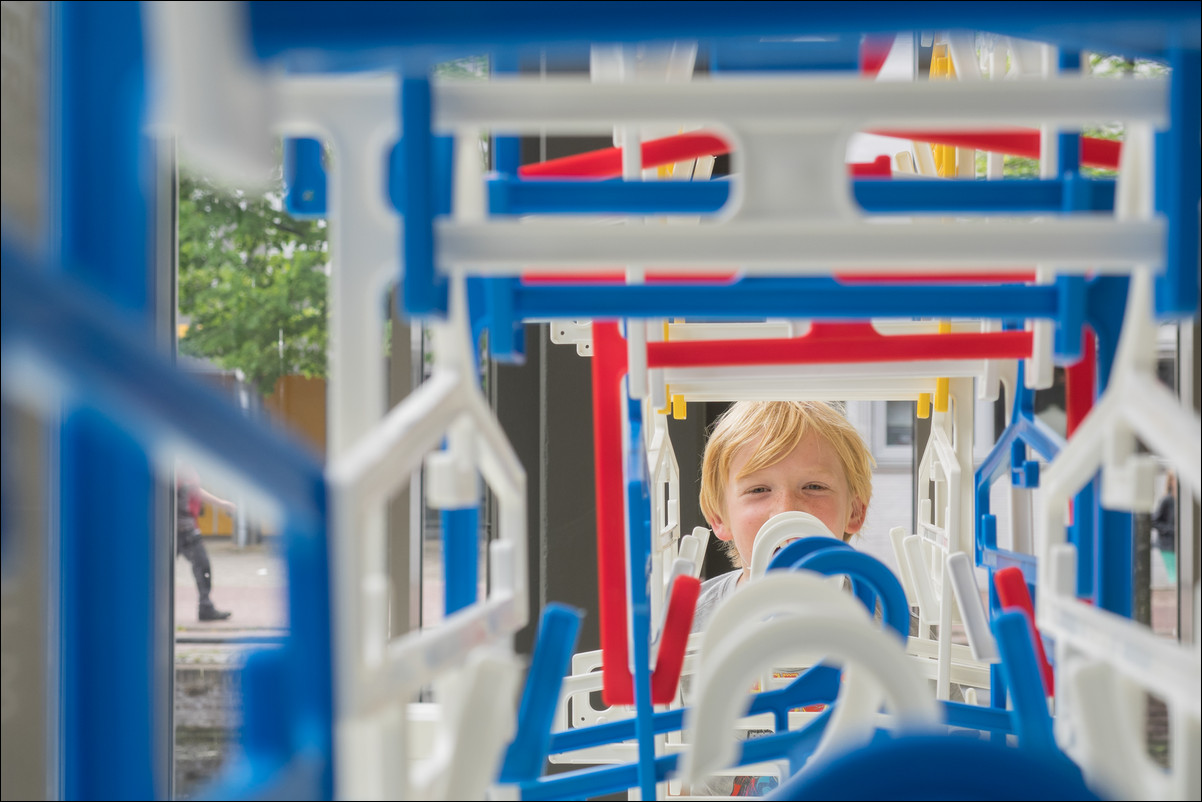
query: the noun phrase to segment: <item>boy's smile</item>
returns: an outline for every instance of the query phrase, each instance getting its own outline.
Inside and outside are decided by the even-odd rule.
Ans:
[[[760,441],[752,441],[736,451],[731,462],[722,504],[722,514],[710,522],[714,533],[721,540],[733,540],[744,567],[743,580],[748,575],[756,533],[768,519],[781,512],[800,511],[813,515],[825,524],[836,537],[857,532],[864,523],[865,505],[852,498],[842,463],[829,443],[815,431],[810,430],[790,453],[777,463],[740,477],[739,473],[755,453]]]

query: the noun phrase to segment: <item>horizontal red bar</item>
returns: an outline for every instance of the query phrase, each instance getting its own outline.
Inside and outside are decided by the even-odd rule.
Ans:
[[[875,135],[998,152],[1027,158],[1038,159],[1040,154],[1040,132],[1035,129],[1022,128],[1008,131],[988,130],[950,132],[942,130],[875,130],[868,132]],[[1118,170],[1122,142],[1091,137],[1081,137],[1080,160],[1083,166]]]
[[[985,272],[895,273],[866,273],[846,274],[836,273],[832,276],[842,284],[970,284],[1025,283],[1035,281],[1035,270],[1012,269]],[[526,272],[521,275],[522,282],[531,285],[588,283],[593,284],[625,284],[625,271],[618,269],[581,273]],[[721,285],[733,283],[739,277],[738,273],[663,273],[651,271],[644,276],[646,284],[710,284]]]
[[[521,274],[521,282],[532,285],[547,284],[576,284],[581,283],[604,284],[626,284],[625,270],[603,270],[595,272],[565,274],[565,273],[530,272]],[[703,273],[661,273],[650,271],[645,275],[645,282],[649,284],[668,284],[677,283],[700,284],[729,284],[738,278],[738,273],[719,274]]]
[[[940,130],[875,130],[868,132],[876,135],[999,152],[1029,158],[1039,158],[1040,132],[1034,129],[1018,128],[1011,130],[984,130],[951,132]],[[611,178],[621,176],[622,149],[613,147],[522,166],[517,173],[524,178]],[[642,143],[643,167],[649,168],[710,155],[716,156],[731,152],[730,144],[715,134],[699,131],[675,135]],[[1091,137],[1081,137],[1081,162],[1083,166],[1117,170],[1122,142]],[[856,176],[890,174],[878,172],[880,156],[871,168],[851,169]]]
[[[622,175],[622,148],[612,147],[518,167],[518,176],[524,178],[552,177],[565,178],[610,178]],[[715,134],[703,131],[679,134],[642,143],[643,167],[650,168],[709,155],[720,155],[730,152],[730,145]]]
[[[648,366],[652,368],[679,367],[715,367],[737,365],[822,364],[951,360],[960,359],[1009,359],[1030,358],[1032,351],[1032,333],[1024,331],[978,333],[903,335],[884,335],[860,328],[851,336],[837,331],[842,326],[815,324],[808,335],[787,339],[755,339],[732,341],[689,341],[648,343]]]
[[[1006,283],[1026,283],[1035,281],[1035,270],[1014,269],[981,272],[901,273],[866,273],[848,274],[834,273],[834,278],[842,284],[863,284],[884,283],[907,284],[983,284]]]
[[[612,147],[518,167],[518,175],[522,178],[592,178],[603,179],[622,176],[622,148]],[[710,155],[716,156],[730,152],[730,145],[718,136],[705,132],[693,132],[642,142],[643,168],[651,168]],[[849,164],[849,173],[856,177],[891,176],[891,163],[888,156],[880,156],[872,162]]]

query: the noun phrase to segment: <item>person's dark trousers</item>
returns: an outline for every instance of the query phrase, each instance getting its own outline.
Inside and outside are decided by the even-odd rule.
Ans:
[[[181,529],[177,536],[177,554],[186,557],[191,565],[199,596],[198,616],[201,621],[222,620],[230,617],[230,612],[217,611],[210,598],[212,586],[211,564],[202,537],[197,530]]]

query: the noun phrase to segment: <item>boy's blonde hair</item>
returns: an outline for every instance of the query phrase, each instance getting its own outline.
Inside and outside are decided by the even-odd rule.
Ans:
[[[866,510],[871,497],[874,460],[859,433],[840,410],[828,403],[819,401],[738,401],[726,410],[714,423],[706,445],[703,459],[700,505],[708,522],[725,514],[723,501],[731,463],[740,447],[759,440],[759,445],[741,472],[742,476],[775,464],[790,454],[811,428],[834,449],[844,469],[853,502]],[[839,533],[844,541],[850,539],[850,533]]]

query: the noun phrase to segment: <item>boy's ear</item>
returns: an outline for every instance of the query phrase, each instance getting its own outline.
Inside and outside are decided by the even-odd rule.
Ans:
[[[710,523],[712,532],[719,540],[726,541],[731,541],[733,534],[726,526],[724,522],[720,516],[715,515],[712,520],[708,521]]]
[[[865,522],[867,509],[866,505],[856,498],[852,505],[852,512],[846,527],[846,534],[857,534]]]

